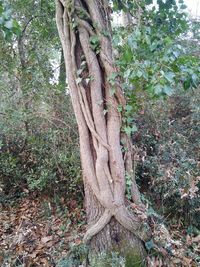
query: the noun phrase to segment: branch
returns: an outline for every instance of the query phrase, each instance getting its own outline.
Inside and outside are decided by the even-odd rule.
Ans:
[[[103,145],[109,152],[111,149],[111,148],[108,144],[103,141],[103,140],[95,130],[94,126],[91,123],[89,117],[88,119],[88,115],[82,98],[80,94],[80,101],[82,109],[85,119],[87,123],[87,125],[92,135],[98,140],[101,145]]]
[[[23,38],[25,33],[28,26],[31,22],[34,19],[38,17],[39,16],[35,16],[31,18],[27,21],[27,22],[19,37],[18,42],[18,47],[20,60],[22,68],[23,69],[27,68],[26,67],[26,63],[25,54],[24,47]]]
[[[63,8],[64,8],[62,4],[59,0],[56,0],[56,22],[58,30],[58,32],[60,36],[61,41],[64,48],[64,38],[63,23]]]

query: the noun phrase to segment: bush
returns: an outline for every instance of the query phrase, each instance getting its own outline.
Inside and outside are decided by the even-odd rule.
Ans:
[[[152,201],[154,207],[166,216],[175,216],[175,218],[181,220],[184,225],[188,225],[193,224],[200,228],[200,212],[199,208],[200,202],[199,192],[200,184],[199,160],[200,128],[199,121],[200,117],[199,108],[199,94],[196,90],[170,97],[167,101],[158,100],[157,102],[150,101],[145,105],[144,110],[136,117],[136,121],[139,131],[133,135],[133,143],[139,157],[136,170],[136,176],[142,192]]]
[[[81,195],[82,185],[80,178],[80,164],[78,142],[78,136],[77,129],[71,106],[66,97],[61,94],[54,94],[53,95],[54,100],[53,107],[49,103],[47,112],[40,104],[39,108],[43,109],[40,113],[36,110],[39,104],[33,102],[33,109],[23,111],[21,106],[9,113],[8,110],[10,107],[8,102],[3,102],[6,106],[5,114],[0,123],[1,134],[0,137],[0,183],[4,193],[8,194],[16,190],[22,192],[25,187],[31,190],[35,190],[44,191],[51,195],[59,193],[69,197],[75,194]]]

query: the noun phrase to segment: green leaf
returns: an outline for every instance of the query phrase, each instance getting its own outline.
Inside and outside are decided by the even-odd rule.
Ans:
[[[115,80],[118,75],[117,73],[113,72],[108,78],[108,80],[112,86],[114,86],[116,82]]]
[[[125,127],[124,128],[124,132],[129,136],[130,136],[132,132],[132,128],[129,126]]]
[[[162,85],[158,84],[157,84],[154,89],[154,93],[157,95],[161,95],[163,91],[163,89]]]
[[[131,126],[133,127],[128,126],[124,127],[124,131],[128,136],[132,135],[130,134],[138,131],[138,130],[136,126],[136,125]]]
[[[123,60],[128,63],[131,63],[132,62],[133,54],[130,48],[129,48],[125,50],[122,56],[122,60]]]
[[[187,6],[184,4],[183,3],[180,7],[180,9],[187,9]]]
[[[138,129],[136,125],[133,125],[132,128],[132,133],[139,131],[138,130]]]
[[[77,72],[78,77],[82,72],[83,70],[82,69],[78,69]]]
[[[90,37],[90,43],[94,44],[98,44],[99,43],[99,39],[97,35],[94,35]]]
[[[116,77],[119,75],[115,72],[114,72],[109,76],[109,80],[113,80],[117,78]]]
[[[164,76],[170,83],[173,82],[173,77],[174,79],[175,75],[173,72],[166,72],[165,71]]]
[[[140,77],[139,78],[143,76],[143,72],[139,70],[138,70],[136,74],[138,76],[136,77]]]
[[[126,105],[125,109],[127,109],[125,110],[129,112],[132,111],[133,107],[130,105]]]
[[[184,90],[186,90],[190,88],[191,86],[191,81],[188,77],[188,79],[184,81],[183,86]]]
[[[13,25],[13,20],[8,20],[10,21],[5,21],[7,22],[3,25],[8,29],[12,29]]]
[[[131,179],[127,179],[126,182],[127,185],[131,186],[132,184],[132,180]]]
[[[150,250],[154,248],[155,246],[155,245],[152,239],[151,240],[145,243],[145,247],[148,249],[146,250]]]
[[[123,108],[122,105],[119,105],[117,109],[118,109],[118,112],[122,112]]]
[[[153,3],[153,0],[145,0],[146,4],[149,5]]]
[[[82,78],[80,77],[79,76],[76,80],[76,83],[79,84],[82,82]]]
[[[115,87],[111,87],[110,91],[110,95],[113,96],[115,94],[116,90],[116,88]]]
[[[107,30],[103,30],[102,33],[105,37],[109,37],[110,35],[110,34]]]
[[[173,88],[172,88],[169,86],[165,85],[163,89],[163,91],[166,95],[170,96],[173,95],[174,91]]]
[[[4,19],[1,15],[0,17],[0,25],[3,25],[4,23]]]

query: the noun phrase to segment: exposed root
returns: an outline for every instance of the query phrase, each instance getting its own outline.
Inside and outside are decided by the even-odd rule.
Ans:
[[[97,222],[92,226],[88,229],[84,237],[84,242],[87,243],[91,240],[93,236],[94,236],[98,233],[109,223],[112,216],[111,212],[109,211],[111,210],[106,209],[103,214]]]
[[[125,228],[134,234],[140,239],[144,241],[145,241],[149,240],[151,236],[150,229],[146,228],[147,227],[144,222],[143,222],[138,218],[134,215],[129,212],[125,206],[121,206],[116,210],[115,217],[118,222]]]
[[[106,208],[103,214],[97,222],[87,230],[87,231],[84,238],[84,242],[89,242],[92,238],[95,235],[99,232],[105,227],[107,223],[109,223],[112,216],[120,223],[123,227],[131,232],[141,240],[146,241],[150,239],[151,238],[151,234],[150,229],[146,228],[147,226],[140,220],[130,213],[124,205],[123,205],[119,207],[113,207],[113,209],[110,209]]]

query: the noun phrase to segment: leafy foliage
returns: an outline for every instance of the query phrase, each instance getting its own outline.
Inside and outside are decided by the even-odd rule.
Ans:
[[[0,110],[0,127],[1,131],[0,136],[0,161],[1,165],[0,176],[0,180],[1,186],[6,193],[15,188],[20,191],[25,187],[32,190],[48,191],[50,193],[55,195],[58,191],[64,195],[68,189],[69,195],[77,192],[77,185],[80,181],[80,164],[78,152],[78,146],[76,125],[69,99],[65,94],[66,83],[64,74],[64,78],[60,79],[56,76],[62,76],[64,71],[63,66],[63,58],[60,59],[60,45],[56,34],[56,29],[54,21],[54,3],[50,1],[47,5],[41,6],[35,2],[27,0],[25,4],[24,1],[13,1],[13,7],[16,11],[14,15],[19,22],[22,29],[18,37],[12,38],[8,44],[2,37],[0,44],[3,53],[0,56],[1,61],[0,72],[1,77],[0,88],[1,101]],[[28,4],[33,8],[27,9]],[[82,187],[81,182],[78,191]]]
[[[200,185],[199,170],[199,123],[199,96],[194,90],[185,94],[171,97],[166,101],[148,102],[145,104],[144,113],[137,116],[137,125],[139,130],[133,137],[134,144],[139,148],[138,153],[138,162],[136,170],[136,175],[139,183],[144,194],[149,197],[157,209],[166,216],[173,216],[173,220],[180,220],[185,226],[194,225],[199,228],[199,220],[200,216],[198,208],[200,203],[199,194]]]
[[[59,190],[66,192],[66,191],[75,193],[77,189],[77,183],[80,177],[80,170],[77,165],[79,165],[78,147],[76,146],[77,138],[76,127],[71,126],[76,123],[73,117],[68,118],[69,127],[63,128],[63,125],[66,125],[66,118],[64,110],[64,106],[61,106],[61,100],[58,95],[59,107],[63,107],[63,110],[56,110],[56,116],[45,111],[38,112],[35,106],[31,114],[28,114],[27,118],[28,130],[26,127],[26,123],[24,123],[24,117],[23,110],[14,111],[12,107],[5,107],[10,110],[10,114],[4,108],[5,115],[1,121],[1,152],[0,157],[1,167],[0,176],[6,192],[14,185],[27,184],[30,189],[47,190],[55,193]],[[61,119],[61,116],[65,116],[65,121]],[[63,185],[65,185],[66,190],[64,190]],[[54,106],[56,100],[54,97]]]
[[[124,88],[131,104],[139,105],[139,98],[136,99],[137,92],[146,91],[153,97],[170,96],[174,93],[175,89],[181,88],[188,89],[196,86],[199,82],[199,76],[200,68],[198,58],[186,51],[184,41],[188,39],[187,33],[190,32],[195,25],[189,22],[184,11],[185,7],[180,0],[179,6],[175,1],[157,1],[158,8],[150,6],[151,1],[141,1],[139,6],[131,1],[127,1],[127,6],[124,6],[124,12],[136,12],[139,17],[134,17],[132,23],[136,23],[135,25],[131,24],[129,27],[117,29],[114,37],[113,44],[119,51],[119,57],[117,63],[120,68],[122,76],[125,82]]]
[[[182,1],[158,1],[156,8],[152,5],[152,1],[114,1],[114,8],[123,10],[125,17],[128,17],[128,24],[124,27],[116,28],[113,39],[113,44],[116,49],[117,63],[121,78],[124,82],[124,90],[128,101],[127,108],[123,111],[124,119],[124,128],[127,134],[132,134],[135,152],[134,161],[136,179],[142,193],[142,197],[148,208],[148,217],[158,221],[181,226],[185,229],[193,229],[190,233],[194,240],[199,236],[199,191],[200,187],[199,180],[199,134],[200,130],[198,126],[199,116],[199,94],[200,68],[199,61],[199,20],[188,19],[184,11],[186,7]],[[177,260],[176,264],[180,263],[187,266],[193,262],[198,265],[199,261],[195,243],[190,247],[183,233],[183,242],[185,242],[185,256],[190,257]],[[126,175],[126,196],[130,199],[131,177]],[[155,259],[151,265],[155,267],[160,260]],[[147,248],[152,248],[153,243],[147,243]],[[131,131],[132,126],[136,129],[135,133]],[[156,211],[163,216],[158,218]],[[180,250],[176,246],[177,256]]]
[[[12,10],[6,1],[0,1],[0,29],[3,33],[6,39],[6,40],[10,40],[13,34],[19,35],[20,33],[20,27],[18,23],[15,19],[12,18]]]

